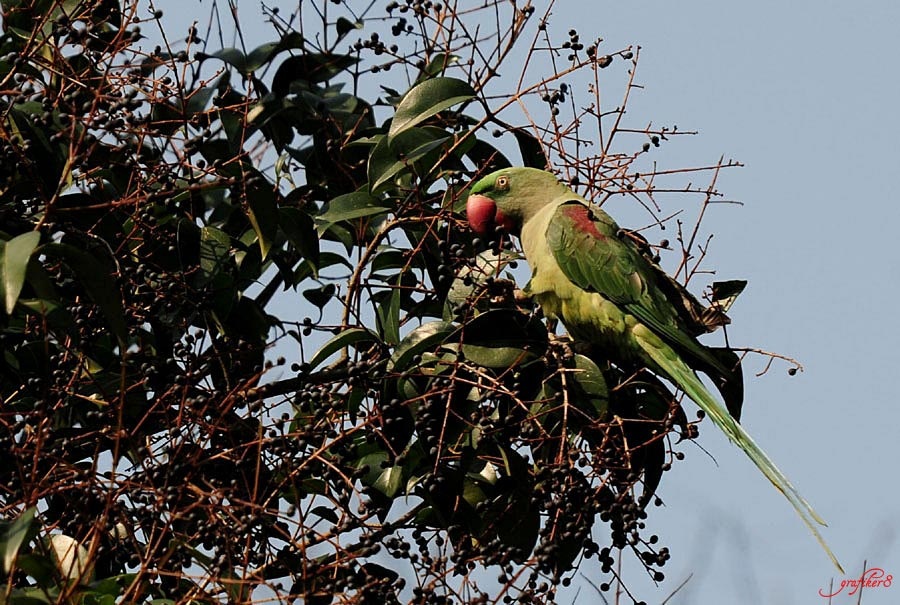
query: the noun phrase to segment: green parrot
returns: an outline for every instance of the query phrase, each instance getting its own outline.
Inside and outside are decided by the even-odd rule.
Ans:
[[[472,186],[465,210],[471,229],[482,236],[493,234],[498,227],[518,237],[533,274],[525,292],[540,304],[546,315],[560,319],[574,339],[592,344],[618,363],[643,365],[666,378],[691,398],[732,441],[741,448],[778,490],[783,493],[839,570],[843,569],[815,526],[826,524],[738,422],[743,389],[737,356],[726,366],[727,356],[700,343],[685,314],[683,300],[671,300],[683,292],[647,255],[638,241],[621,229],[607,213],[589,203],[548,172],[532,168],[516,167],[503,169],[483,177]],[[723,406],[701,382],[696,371],[707,373],[717,385],[729,407]]]

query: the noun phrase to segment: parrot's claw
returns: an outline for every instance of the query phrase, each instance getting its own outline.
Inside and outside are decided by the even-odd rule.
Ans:
[[[496,307],[511,306],[517,301],[515,294],[516,289],[514,281],[507,279],[491,279],[487,286],[487,290],[490,300],[491,305]]]
[[[531,296],[525,290],[518,288],[513,280],[499,278],[492,280],[489,286],[490,301],[493,306],[511,306],[531,304],[532,300]]]
[[[549,344],[551,349],[560,357],[564,359],[570,359],[577,354],[588,355],[592,352],[592,344],[584,342],[572,340],[569,336],[565,335],[562,336],[551,333],[549,335]]]

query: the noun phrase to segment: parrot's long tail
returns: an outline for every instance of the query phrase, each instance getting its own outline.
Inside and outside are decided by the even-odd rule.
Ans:
[[[695,372],[685,363],[673,349],[658,340],[652,343],[645,340],[636,335],[638,341],[645,352],[670,380],[701,408],[720,429],[727,435],[730,440],[740,447],[770,481],[788,500],[837,568],[843,573],[845,572],[815,525],[827,525],[823,520],[751,437],[702,383]]]

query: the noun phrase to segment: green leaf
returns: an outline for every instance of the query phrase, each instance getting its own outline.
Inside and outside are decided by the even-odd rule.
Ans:
[[[382,85],[379,86],[386,94],[385,101],[391,105],[396,107],[402,99],[402,95],[396,90],[392,88]]]
[[[395,349],[388,363],[387,370],[401,372],[407,368],[411,360],[421,353],[432,349],[447,338],[458,327],[453,324],[443,321],[435,321],[421,325],[406,336]]]
[[[540,512],[532,499],[532,479],[529,462],[519,453],[507,447],[500,447],[500,452],[503,463],[503,472],[510,480],[506,485],[508,504],[497,523],[497,535],[504,544],[530,552],[537,540],[540,527]]]
[[[55,605],[59,602],[58,595],[59,590],[55,586],[49,589],[41,587],[39,588],[26,588],[14,590],[9,601],[9,605]]]
[[[7,576],[13,571],[12,567],[20,548],[35,526],[35,518],[36,508],[32,507],[26,510],[8,526],[2,538],[0,538],[0,553],[2,553],[3,569]]]
[[[265,44],[261,44],[252,50],[247,56],[247,62],[245,66],[247,73],[255,71],[261,67],[278,52],[281,42],[266,42]]]
[[[39,169],[33,173],[41,179],[37,182],[29,183],[31,187],[43,192],[47,195],[57,192],[61,185],[67,182],[71,174],[70,167],[67,163],[68,149],[58,142],[52,142],[49,137],[54,133],[52,128],[39,127],[40,123],[39,118],[44,111],[40,103],[30,102],[13,106],[8,109],[8,118],[13,132],[32,142],[32,146],[28,153],[28,157]],[[63,171],[68,169],[69,173],[64,175]]]
[[[574,373],[574,377],[587,396],[596,412],[596,418],[601,418],[605,416],[608,408],[609,393],[607,384],[602,372],[598,366],[589,358],[580,354],[575,354],[575,366],[578,371]]]
[[[278,53],[289,48],[297,48],[303,45],[303,41],[302,37],[299,33],[293,32],[280,41],[266,43],[259,46],[254,49],[247,55],[245,68],[249,73],[257,70],[271,60]]]
[[[399,329],[400,313],[401,291],[399,287],[394,287],[390,294],[377,308],[378,322],[381,334],[385,343],[395,345],[399,344],[400,340]]]
[[[318,266],[320,251],[319,240],[313,219],[305,212],[296,208],[278,208],[279,218],[279,226],[291,244],[303,257],[314,265]]]
[[[547,169],[549,163],[541,143],[538,139],[525,129],[521,128],[513,128],[512,132],[518,144],[524,166],[536,168],[543,170]]]
[[[308,53],[286,58],[278,68],[272,82],[272,92],[278,97],[283,97],[291,91],[291,84],[297,80],[307,85],[327,81],[359,62],[358,58],[346,55]]]
[[[468,359],[478,365],[489,368],[503,369],[516,366],[541,356],[547,345],[547,332],[538,323],[531,321],[528,315],[508,309],[497,309],[479,315],[458,330],[458,336],[449,338],[461,340],[462,354]]]
[[[462,497],[470,506],[475,507],[480,503],[487,500],[487,496],[481,486],[470,477],[466,477],[463,484]]]
[[[306,279],[311,276],[317,275],[318,271],[336,265],[341,265],[352,271],[353,267],[347,260],[345,256],[337,254],[333,252],[324,251],[321,252],[317,263],[314,265],[310,262],[301,263],[297,268],[293,277],[293,285],[299,284]]]
[[[270,187],[259,187],[247,193],[248,208],[248,217],[257,235],[261,255],[263,260],[267,257],[278,228],[278,215],[274,192]]]
[[[205,226],[200,230],[200,267],[206,279],[210,280],[223,269],[225,262],[229,259],[232,246],[231,237],[223,231],[215,227]]]
[[[219,59],[236,68],[242,74],[247,74],[247,56],[239,49],[230,47],[221,49],[210,55],[200,54],[197,58],[201,61],[206,58],[212,58]]]
[[[403,268],[407,262],[405,251],[395,248],[384,247],[373,259],[371,263],[371,270],[373,274],[383,270],[397,270]]]
[[[338,35],[338,41],[344,38],[349,33],[354,30],[363,29],[363,24],[358,21],[354,22],[344,17],[339,17],[335,25]]]
[[[356,468],[361,469],[368,466],[367,472],[362,479],[363,483],[370,486],[377,478],[380,474],[381,470],[381,464],[388,459],[387,453],[379,449],[377,449],[359,457],[356,463]],[[378,446],[366,446],[370,448]]]
[[[488,172],[512,166],[512,162],[494,146],[487,142],[470,136],[467,150],[460,148],[471,161],[482,170]]]
[[[421,159],[429,153],[443,146],[445,142],[452,139],[452,135],[440,128],[410,128],[393,138],[383,137],[373,149],[370,154],[368,166],[368,178],[371,190],[374,191],[400,173],[410,168],[414,162]]]
[[[338,515],[336,513],[332,508],[324,506],[319,506],[312,509],[310,513],[314,514],[332,523],[338,523],[339,519]]]
[[[193,115],[203,112],[206,108],[209,101],[217,91],[216,87],[209,86],[207,87],[200,88],[193,92],[187,101],[186,110],[188,114]]]
[[[3,0],[0,4],[4,14],[4,31],[13,32],[33,42],[39,41],[43,45],[46,39],[51,37],[55,20],[63,13],[70,16],[76,15],[81,20],[88,22],[94,21],[84,9],[80,0],[58,0],[54,1],[40,0]],[[117,23],[112,14],[108,13],[110,23]],[[96,3],[99,7],[109,3],[105,1]],[[101,26],[97,31],[103,31]]]
[[[320,234],[325,232],[331,224],[339,222],[386,213],[390,209],[381,205],[377,199],[364,191],[359,191],[338,196],[331,200],[323,212],[316,219]]]
[[[110,278],[110,271],[96,258],[91,254],[72,245],[61,243],[51,243],[42,247],[41,251],[49,256],[53,256],[59,258],[74,271],[80,283],[91,298],[102,310],[111,329],[119,341],[120,345],[124,345],[127,339],[127,328],[122,303],[122,294],[114,280]]]
[[[443,73],[449,66],[459,62],[460,58],[459,56],[448,52],[444,52],[436,56],[428,63],[420,74],[417,79],[417,83],[431,79]]]
[[[377,336],[365,328],[352,327],[342,331],[326,343],[313,357],[309,363],[310,369],[315,368],[334,353],[343,348],[363,342],[373,342],[378,340]]]
[[[477,345],[473,344],[463,345],[463,352],[466,358],[483,367],[489,368],[500,369],[512,367],[521,363],[527,358],[525,350],[521,347],[515,346]]]
[[[747,280],[729,280],[731,281],[715,282],[712,285],[712,302],[714,307],[720,308],[722,312],[727,312],[748,284]]]
[[[366,390],[359,387],[353,387],[347,397],[347,404],[346,408],[352,423],[356,422],[360,407],[366,396]]]
[[[302,294],[306,299],[320,310],[326,306],[329,301],[333,298],[336,292],[336,286],[332,282],[318,288],[313,288],[305,290]]]
[[[100,579],[92,583],[90,587],[93,592],[115,597],[121,594],[123,587],[130,585],[138,575],[134,573],[126,573]]]
[[[396,496],[402,485],[402,479],[403,471],[401,466],[395,465],[383,470],[373,484],[373,487],[381,492],[390,499]]]
[[[455,78],[441,77],[425,81],[416,85],[407,92],[398,107],[392,121],[388,136],[392,138],[443,110],[473,98],[476,94],[474,89],[466,82]]]
[[[304,43],[303,37],[298,32],[290,32],[277,42],[271,42],[260,45],[247,54],[235,48],[226,48],[211,54],[197,53],[197,58],[202,61],[208,58],[214,58],[219,59],[236,68],[241,74],[246,76],[260,68],[282,51],[302,47]]]
[[[36,231],[21,234],[2,244],[0,248],[0,294],[3,300],[6,313],[11,314],[15,306],[25,282],[27,266],[32,254],[40,240],[40,233]]]
[[[56,567],[50,559],[39,551],[28,552],[20,553],[16,561],[16,567],[23,572],[35,580],[38,586],[48,588],[56,585],[58,574]]]

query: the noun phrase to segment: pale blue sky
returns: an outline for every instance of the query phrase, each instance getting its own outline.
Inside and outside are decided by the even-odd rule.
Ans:
[[[721,277],[749,279],[750,285],[732,311],[731,342],[769,348],[801,359],[807,371],[790,378],[782,365],[762,378],[748,380],[744,424],[831,525],[824,533],[850,575],[858,575],[864,559],[892,574],[900,570],[896,476],[898,409],[895,395],[900,325],[893,313],[900,271],[893,244],[900,211],[894,180],[900,158],[900,82],[898,78],[900,5],[890,2],[724,2],[652,0],[638,3],[599,3],[598,11],[584,11],[560,2],[556,15],[561,23],[577,19],[579,31],[596,30],[613,47],[635,42],[643,46],[638,80],[647,87],[631,106],[630,114],[701,132],[666,149],[665,156],[690,164],[724,155],[744,162],[747,167],[726,172],[719,186],[729,197],[745,202],[743,209],[719,208],[706,223],[716,234],[713,253]],[[826,603],[817,594],[835,572],[792,510],[747,461],[708,425],[700,441],[718,459],[717,467],[699,449],[665,478],[661,490],[668,506],[651,520],[674,551],[670,581],[694,572],[694,578],[671,604],[764,603]],[[898,587],[865,591],[862,604],[896,603]],[[833,603],[856,603],[857,596],[840,595]]]
[[[579,2],[560,0],[551,24],[559,33],[576,26],[583,40],[603,36],[608,52],[633,43],[643,47],[637,81],[646,87],[628,106],[633,126],[677,124],[681,130],[700,130],[699,136],[679,139],[658,151],[658,158],[671,166],[709,163],[724,154],[747,165],[724,173],[718,188],[745,206],[716,208],[705,224],[716,234],[712,255],[721,278],[747,278],[751,284],[732,309],[731,343],[762,347],[798,358],[807,370],[791,378],[779,363],[762,379],[751,376],[764,365],[756,359],[749,362],[744,424],[830,524],[824,534],[852,578],[864,563],[900,574],[896,433],[900,417],[894,394],[899,357],[894,348],[900,337],[893,301],[900,299],[900,270],[893,243],[900,212],[893,176],[900,156],[900,77],[900,4],[889,2],[776,1],[734,2],[644,0],[640,2]],[[703,423],[701,442],[718,464],[696,447],[683,447],[689,456],[664,477],[660,492],[667,506],[652,513],[649,525],[673,551],[665,582],[655,590],[634,569],[627,579],[649,603],[659,603],[691,572],[694,577],[669,605],[828,603],[816,593],[840,578],[786,501],[710,423]],[[271,39],[271,32],[262,22],[257,1],[240,3],[249,48]],[[865,591],[861,603],[875,605],[898,602],[900,586]],[[586,578],[573,584],[570,601],[581,583],[580,602],[600,602]],[[173,15],[186,5],[168,0],[156,4]],[[203,18],[208,2],[193,15],[178,14],[177,19]],[[833,605],[857,603],[843,591]],[[269,4],[289,11],[296,3],[273,0]],[[615,203],[606,208],[618,217]]]

